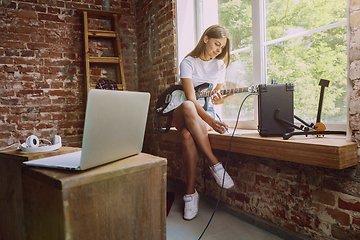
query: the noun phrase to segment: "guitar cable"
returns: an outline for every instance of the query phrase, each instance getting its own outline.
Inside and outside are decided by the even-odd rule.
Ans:
[[[221,197],[223,189],[224,184],[225,176],[226,171],[229,158],[231,151],[232,144],[233,138],[237,128],[238,123],[240,116],[241,110],[246,99],[251,96],[257,94],[252,93],[250,94],[248,94],[243,100],[241,104],[239,109],[235,126],[230,140],[230,144],[226,161],[224,169],[224,173],[223,178],[221,189],[216,205],[212,214],[205,228],[202,233],[198,239],[199,240],[200,240],[206,231],[210,224],[212,220],[220,202]]]

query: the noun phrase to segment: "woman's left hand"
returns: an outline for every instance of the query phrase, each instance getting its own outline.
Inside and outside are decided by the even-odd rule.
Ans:
[[[223,104],[226,98],[233,95],[233,94],[228,95],[224,96],[221,95],[220,90],[216,90],[211,96],[211,100],[214,105],[221,104]]]

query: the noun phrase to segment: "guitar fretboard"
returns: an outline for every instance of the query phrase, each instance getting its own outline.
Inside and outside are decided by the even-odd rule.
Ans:
[[[249,90],[248,86],[243,88],[239,88],[229,89],[220,90],[221,95],[226,95],[238,93],[248,92]],[[196,97],[199,98],[209,97],[214,93],[217,91],[205,91],[203,92],[198,92],[196,93]]]

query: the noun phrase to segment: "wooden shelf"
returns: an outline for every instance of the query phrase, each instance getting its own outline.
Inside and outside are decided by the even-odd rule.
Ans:
[[[120,37],[118,22],[121,15],[121,12],[111,11],[106,11],[93,9],[89,9],[79,8],[77,11],[78,16],[82,16],[84,24],[84,47],[85,71],[86,95],[95,85],[90,80],[91,76],[90,63],[97,63],[112,64],[115,69],[116,73],[116,81],[118,88],[118,90],[122,90],[126,91],[126,87],[124,69],[123,65],[122,56]],[[114,57],[90,57],[89,40],[90,37],[101,38],[111,38],[114,43]],[[110,30],[96,29],[89,29],[89,19],[106,19],[111,20],[112,25]]]
[[[261,157],[269,158],[293,162],[328,168],[341,169],[357,165],[358,161],[358,155],[357,144],[354,142],[347,142],[345,136],[339,135],[325,135],[324,137],[308,136],[294,136],[288,140],[285,140],[281,137],[262,137],[257,133],[248,133],[250,134],[234,135],[231,152],[239,153]],[[222,135],[215,133],[209,133],[210,142],[213,149],[228,151],[230,146],[231,134]],[[180,142],[180,134],[175,130],[171,130],[167,133],[162,135],[162,141]]]
[[[89,18],[106,19],[113,19],[114,14],[115,15],[119,18],[121,17],[121,13],[116,11],[108,11],[92,9],[78,8],[77,11],[78,16],[83,16],[83,12],[87,12]]]
[[[97,37],[112,38],[116,38],[116,36],[117,36],[115,31],[99,30],[90,30],[89,28],[88,33],[89,37]]]
[[[90,89],[96,89],[96,85],[98,84],[90,84]],[[123,88],[122,84],[117,84],[118,89],[122,89]]]
[[[89,57],[89,62],[92,63],[109,63],[118,64],[120,62],[120,58],[118,57]]]

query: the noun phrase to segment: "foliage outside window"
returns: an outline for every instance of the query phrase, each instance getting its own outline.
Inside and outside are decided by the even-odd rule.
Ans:
[[[321,118],[322,122],[339,123],[345,123],[347,110],[346,94],[347,72],[347,0],[267,0],[259,1],[260,18],[254,21],[252,16],[255,4],[250,0],[218,0],[219,23],[227,28],[231,34],[232,54],[232,64],[228,67],[226,88],[242,87],[262,83],[270,84],[272,79],[276,79],[279,84],[290,82],[295,84],[294,101],[294,109],[295,115],[309,122],[315,122],[317,113],[320,93],[319,80],[324,79],[330,80],[330,84],[325,93]],[[260,52],[265,71],[261,79],[254,79],[254,70],[258,71],[257,66],[254,62],[254,52],[259,52],[253,44],[254,38],[254,27],[260,28],[263,33],[263,39],[260,39],[264,50]],[[248,94],[238,94],[226,101],[221,110],[224,119],[236,119],[241,100]],[[241,120],[255,120],[254,98],[246,101],[241,113]]]

